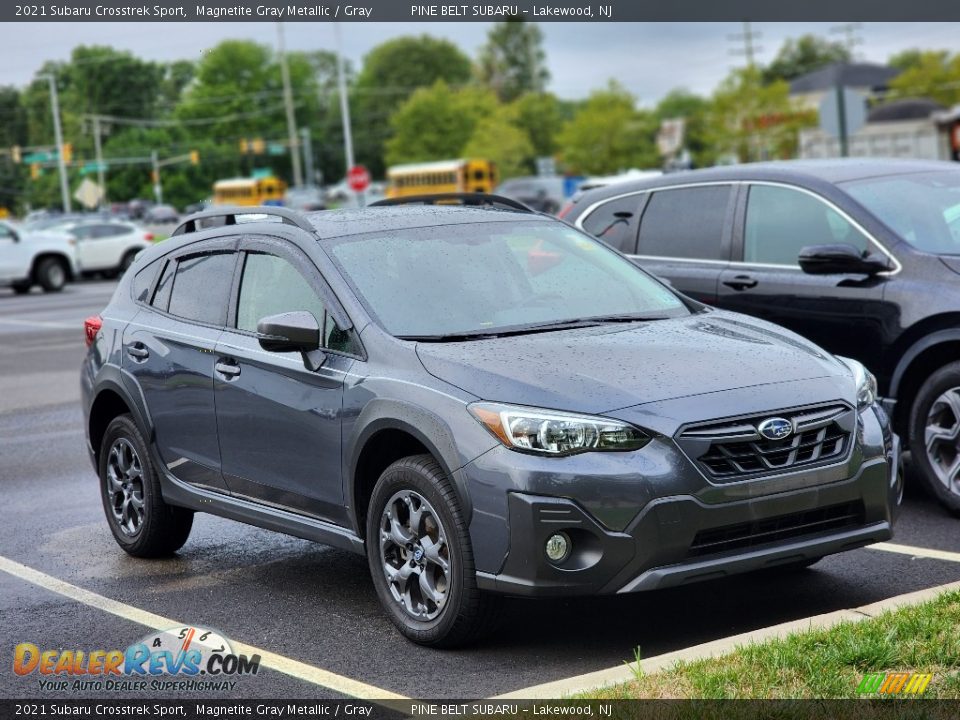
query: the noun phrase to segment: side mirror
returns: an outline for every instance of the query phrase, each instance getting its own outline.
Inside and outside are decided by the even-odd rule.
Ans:
[[[304,311],[296,311],[265,317],[259,320],[257,326],[259,344],[265,350],[272,352],[298,352],[302,354],[305,366],[312,371],[319,369],[325,360],[325,355],[320,349],[320,328],[316,319],[311,313]]]
[[[871,275],[891,269],[886,259],[879,256],[863,253],[854,246],[847,244],[825,244],[804,247],[799,254],[798,261],[801,268],[805,273],[815,275],[838,274],[860,274]]]

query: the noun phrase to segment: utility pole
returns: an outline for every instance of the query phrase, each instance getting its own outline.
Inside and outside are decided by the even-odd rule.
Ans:
[[[756,54],[762,51],[762,47],[755,45],[755,41],[762,37],[762,32],[752,30],[751,23],[746,21],[742,23],[742,33],[728,35],[728,40],[734,43],[742,43],[742,47],[731,49],[729,54],[740,56],[745,56],[748,68],[754,68]]]
[[[309,127],[301,127],[300,131],[304,165],[305,180],[305,184],[311,186],[315,184],[314,165],[313,159],[312,144]]]
[[[160,165],[157,150],[151,151],[152,174],[154,193],[157,204],[163,204],[163,197],[161,180],[160,175]]]
[[[841,24],[830,28],[830,33],[836,34],[840,34],[844,36],[843,43],[847,49],[852,62],[855,58],[855,50],[856,46],[863,43],[863,39],[857,35],[863,29],[863,24],[859,22],[851,22],[849,23]]]
[[[64,147],[61,124],[59,102],[57,90],[56,79],[52,73],[40,77],[45,77],[49,83],[52,110],[57,151],[57,159],[61,190],[63,212],[69,213],[72,209],[64,155]]]
[[[93,115],[92,117],[95,146],[95,156],[97,167],[98,183],[101,189],[101,206],[105,205],[107,201],[107,190],[105,180],[105,169],[102,154],[100,115]]]
[[[299,151],[298,136],[297,132],[289,70],[285,49],[285,43],[283,23],[277,22],[279,52],[283,85],[283,90],[288,132],[288,136],[292,165],[294,186],[299,188],[303,183]]]
[[[355,165],[352,137],[349,104],[346,87],[346,82],[342,48],[342,41],[339,23],[334,21],[333,26],[336,44],[337,74],[342,124],[343,128],[346,168],[347,172]],[[357,193],[359,206],[364,206],[364,193]]]

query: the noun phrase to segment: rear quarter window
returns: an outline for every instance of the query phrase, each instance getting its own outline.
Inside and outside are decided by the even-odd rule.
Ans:
[[[172,281],[167,312],[187,320],[213,325],[226,325],[226,314],[232,285],[235,256],[232,252],[202,254],[183,257],[178,259]],[[158,287],[157,294],[159,298],[165,287]]]

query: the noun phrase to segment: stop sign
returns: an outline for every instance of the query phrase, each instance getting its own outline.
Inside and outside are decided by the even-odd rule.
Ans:
[[[347,174],[347,181],[350,188],[356,192],[361,192],[367,189],[370,184],[370,176],[368,171],[363,165],[357,165],[350,168]]]

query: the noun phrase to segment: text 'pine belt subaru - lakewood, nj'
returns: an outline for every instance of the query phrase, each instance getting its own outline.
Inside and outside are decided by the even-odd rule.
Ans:
[[[899,443],[875,397],[875,380],[859,363],[833,356],[794,334],[763,321],[712,309],[677,293],[605,245],[562,222],[496,196],[459,195],[385,201],[375,208],[302,214],[279,208],[213,210],[188,218],[168,241],[141,252],[101,315],[85,322],[89,351],[81,371],[87,432],[109,526],[122,549],[139,558],[172,553],[185,543],[198,510],[366,554],[384,610],[403,634],[415,642],[437,646],[463,644],[487,628],[498,595],[626,594],[771,567],[808,565],[821,557],[890,538],[901,489]]]

